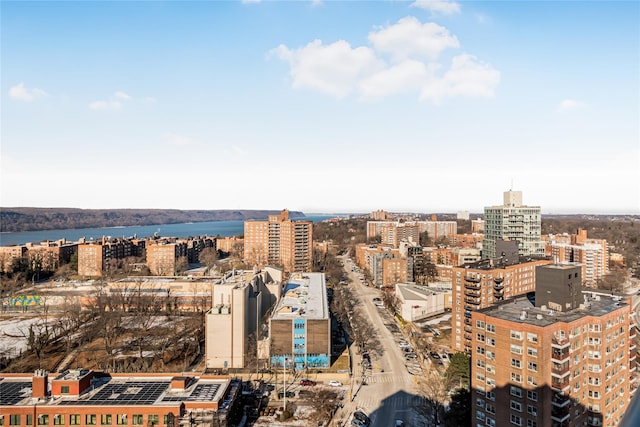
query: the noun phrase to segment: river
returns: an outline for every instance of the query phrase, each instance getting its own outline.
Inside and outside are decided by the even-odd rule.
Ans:
[[[30,242],[53,241],[64,238],[68,241],[76,241],[83,237],[87,239],[107,237],[130,237],[135,236],[139,238],[149,237],[156,233],[160,236],[165,237],[212,236],[219,236],[223,237],[244,234],[244,221],[238,220],[236,221],[218,221],[138,226],[108,227],[76,229],[51,230],[20,232],[6,232],[0,233],[0,246],[19,245]],[[293,218],[291,220],[310,220],[314,222],[320,222],[327,219],[345,215],[331,215],[313,214],[305,217]]]

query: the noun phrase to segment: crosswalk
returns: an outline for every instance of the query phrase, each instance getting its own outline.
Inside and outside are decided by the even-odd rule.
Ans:
[[[420,406],[426,405],[426,398],[418,396],[402,394],[403,395],[393,395],[382,399],[373,397],[361,398],[357,397],[355,401],[359,407],[365,408],[373,411],[375,408],[379,408],[381,404],[388,406],[405,409]]]
[[[384,375],[377,375],[367,376],[366,380],[368,384],[379,383],[400,383],[405,384],[414,382],[414,377],[407,375],[395,375],[391,374],[387,375],[383,374]]]

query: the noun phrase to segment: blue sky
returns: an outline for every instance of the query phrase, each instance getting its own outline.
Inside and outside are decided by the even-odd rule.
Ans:
[[[1,1],[1,88],[0,205],[87,208],[289,209],[310,212],[365,212],[377,209],[418,212],[478,211],[501,202],[503,190],[522,190],[525,204],[541,206],[544,213],[640,213],[640,2],[560,2],[456,2],[420,1],[343,1],[57,2]]]

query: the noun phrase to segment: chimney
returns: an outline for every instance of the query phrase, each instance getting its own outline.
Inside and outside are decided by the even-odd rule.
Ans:
[[[48,393],[48,372],[42,369],[35,370],[32,380],[32,398],[43,398],[47,397]]]

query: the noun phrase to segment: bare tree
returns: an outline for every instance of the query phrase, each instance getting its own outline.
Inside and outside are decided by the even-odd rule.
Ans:
[[[418,392],[424,399],[424,403],[417,406],[418,411],[424,415],[433,414],[435,425],[438,425],[444,408],[448,402],[449,398],[449,392],[455,384],[450,374],[446,372],[442,373],[437,369],[422,369],[425,373],[423,377],[418,379]]]

